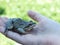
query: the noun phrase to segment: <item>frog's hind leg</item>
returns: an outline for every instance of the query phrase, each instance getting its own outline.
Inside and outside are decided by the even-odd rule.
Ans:
[[[24,29],[20,28],[17,29],[18,33],[22,34],[26,34],[26,31]]]

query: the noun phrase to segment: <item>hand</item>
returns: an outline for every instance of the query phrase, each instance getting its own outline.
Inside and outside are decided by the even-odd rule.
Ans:
[[[31,18],[38,22],[38,23],[31,32],[28,33],[30,34],[22,35],[21,35],[17,33],[9,31],[7,32],[7,36],[12,39],[15,40],[15,41],[20,43],[24,45],[60,45],[60,24],[52,20],[47,18],[44,16],[37,13],[33,11],[29,11],[28,14]],[[2,29],[1,32],[3,32]]]

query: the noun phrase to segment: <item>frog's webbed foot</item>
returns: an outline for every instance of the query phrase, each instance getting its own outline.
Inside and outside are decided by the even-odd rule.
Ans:
[[[27,33],[24,29],[20,28],[17,29],[18,33],[22,34],[26,34]]]

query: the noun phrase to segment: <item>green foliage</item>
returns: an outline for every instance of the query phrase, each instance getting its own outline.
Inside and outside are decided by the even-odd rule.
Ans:
[[[21,18],[25,20],[31,20],[31,18],[28,17],[27,12],[28,10],[33,10],[39,12],[41,14],[52,19],[57,21],[60,22],[60,0],[0,0],[0,6],[5,8],[6,14],[4,14],[0,16],[5,16],[5,17],[13,18],[16,17],[16,18]],[[4,42],[2,39],[4,38],[0,38],[0,40],[2,40],[2,42],[1,43],[2,43],[2,45],[13,45],[13,44],[11,44],[13,41],[10,43],[10,41],[9,41],[9,44],[8,44],[8,41],[4,41],[7,42],[6,44],[3,44],[3,42]],[[1,35],[0,37],[2,37]],[[0,45],[1,45],[1,44]]]
[[[0,7],[0,15],[5,14],[5,9],[2,7]]]

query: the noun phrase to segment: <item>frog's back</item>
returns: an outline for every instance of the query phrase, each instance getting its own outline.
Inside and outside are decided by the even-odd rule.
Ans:
[[[10,19],[5,23],[6,25],[7,30],[8,29],[12,29],[13,28],[12,19]]]
[[[27,22],[22,20],[23,19],[18,18],[14,18],[16,19],[13,19],[13,24],[15,28],[24,28],[27,24]]]

